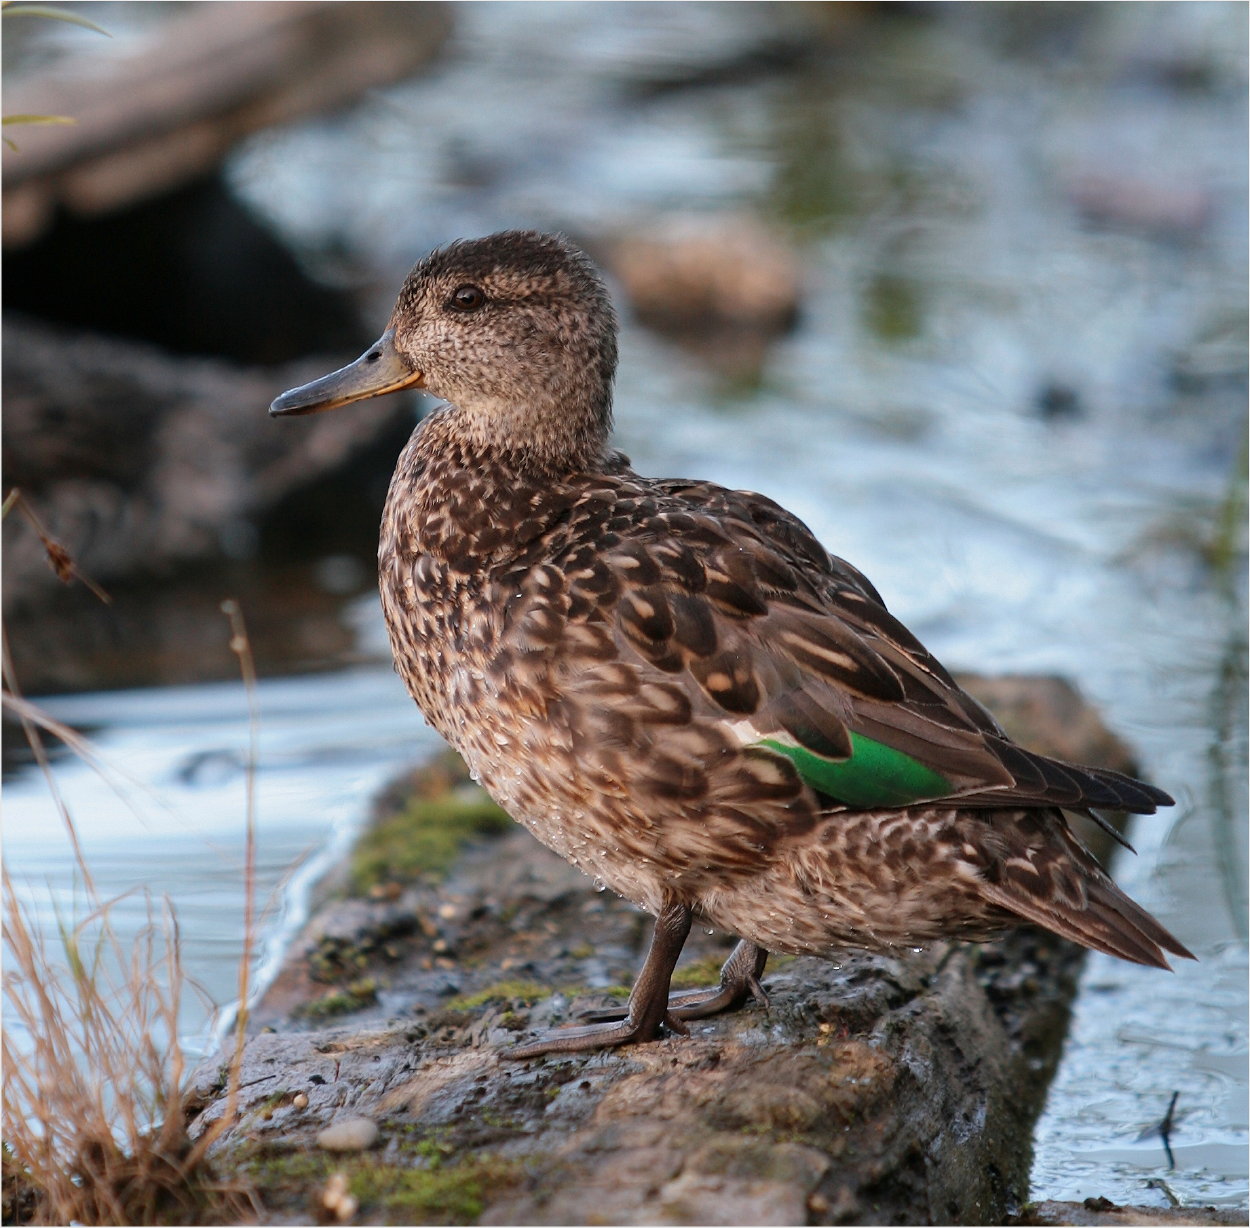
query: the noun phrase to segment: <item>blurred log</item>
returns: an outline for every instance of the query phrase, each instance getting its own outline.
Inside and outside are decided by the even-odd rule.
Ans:
[[[62,330],[9,316],[5,321],[5,487],[21,486],[51,534],[67,547],[82,572],[107,587],[115,581],[163,575],[179,565],[246,556],[255,546],[258,521],[289,497],[341,470],[353,458],[377,450],[378,505],[396,453],[412,427],[411,408],[401,397],[374,413],[318,416],[292,432],[267,416],[267,405],[276,393],[333,367],[343,356],[316,357],[278,369],[241,368],[222,361],[170,357],[149,346]],[[37,537],[19,516],[5,529],[4,600],[6,611],[20,604],[37,604],[58,586]],[[366,540],[371,540],[377,515],[336,502],[327,514],[344,519],[356,513]],[[302,529],[324,547],[325,538],[305,524]]]
[[[92,215],[126,206],[208,172],[239,139],[261,128],[338,106],[372,87],[399,80],[438,53],[451,31],[451,6],[438,3],[334,3],[303,1],[279,4],[250,2],[175,6],[178,13],[131,53],[121,58],[68,57],[47,70],[16,80],[4,95],[8,114],[60,114],[74,117],[73,126],[22,128],[16,150],[4,150],[3,233],[5,246],[28,244],[45,229],[57,205],[77,215]]]

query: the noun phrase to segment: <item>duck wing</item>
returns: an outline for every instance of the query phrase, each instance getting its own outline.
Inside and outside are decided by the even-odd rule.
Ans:
[[[702,720],[730,729],[739,746],[786,757],[826,806],[853,809],[897,808],[948,798],[968,807],[1055,806],[1081,811],[1099,808],[1149,813],[1173,801],[1165,792],[1116,772],[1062,762],[1021,749],[900,622],[891,616],[873,586],[851,565],[828,554],[802,522],[765,497],[697,482],[652,482],[641,501],[622,489],[625,507],[602,507],[592,600],[613,623],[620,652],[681,684]]]

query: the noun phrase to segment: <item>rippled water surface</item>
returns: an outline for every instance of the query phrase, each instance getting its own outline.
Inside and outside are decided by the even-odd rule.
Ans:
[[[1088,963],[1069,1048],[1039,1133],[1034,1197],[1244,1203],[1246,1191],[1245,617],[1244,613],[1245,7],[1237,5],[956,6],[867,26],[854,6],[820,6],[835,55],[763,70],[760,39],[794,40],[800,9],[750,5],[465,5],[454,44],[431,74],[377,94],[337,117],[255,137],[230,166],[236,189],[301,247],[310,266],[360,280],[380,328],[406,266],[431,243],[517,224],[564,228],[588,239],[661,227],[667,218],[751,212],[796,245],[805,275],[801,322],[751,373],[735,376],[626,322],[617,409],[619,442],[643,473],[705,477],[778,497],[875,581],[890,606],[952,668],[1049,673],[1072,677],[1139,754],[1144,773],[1178,797],[1174,812],[1138,821],[1116,877],[1200,955],[1170,976],[1095,957]],[[127,778],[116,794],[69,758],[56,767],[106,895],[145,880],[174,895],[194,972],[220,1001],[232,996],[247,721],[240,687],[220,685],[57,699],[51,711],[93,731],[104,759]],[[264,893],[341,845],[371,789],[432,739],[381,657],[376,668],[261,684],[259,797]],[[66,899],[65,851],[41,783],[25,775],[6,790],[9,867]],[[1173,1171],[1151,1126],[1161,1117],[1178,1090]],[[382,644],[375,605],[352,606],[366,652]],[[269,933],[296,921],[290,894]]]

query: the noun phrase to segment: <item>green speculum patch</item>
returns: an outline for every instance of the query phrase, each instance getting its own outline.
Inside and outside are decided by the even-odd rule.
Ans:
[[[857,733],[851,732],[852,754],[845,760],[829,760],[800,747],[767,738],[756,744],[784,755],[794,763],[802,779],[815,790],[849,806],[864,808],[881,806],[896,807],[949,795],[953,788],[947,778],[904,753]]]

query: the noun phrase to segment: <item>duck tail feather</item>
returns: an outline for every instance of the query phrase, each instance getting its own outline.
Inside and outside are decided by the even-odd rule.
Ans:
[[[1027,847],[1020,847],[991,866],[984,867],[979,888],[985,898],[1020,917],[1082,945],[1138,964],[1169,969],[1166,952],[1181,958],[1196,958],[1176,937],[1117,887],[1065,824],[1051,828],[1044,840],[1037,841],[1036,815],[1016,828],[1022,836],[1032,828]]]

